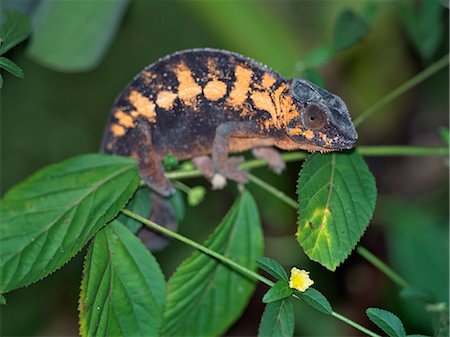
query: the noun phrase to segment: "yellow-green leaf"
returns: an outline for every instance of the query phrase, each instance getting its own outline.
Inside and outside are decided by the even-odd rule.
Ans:
[[[315,154],[307,158],[300,173],[297,190],[299,198],[297,239],[307,255],[313,260],[318,262],[327,268],[333,270],[346,259],[357,243],[366,229],[373,214],[376,198],[376,190],[375,181],[361,155],[354,151],[350,153]]]

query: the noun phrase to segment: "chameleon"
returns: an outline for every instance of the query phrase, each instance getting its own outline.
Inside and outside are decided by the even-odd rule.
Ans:
[[[246,173],[238,169],[244,158],[228,154],[253,149],[255,154],[267,159],[274,169],[281,170],[283,166],[275,151],[267,150],[274,147],[285,150],[301,150],[325,152],[350,149],[355,145],[358,136],[345,103],[340,97],[304,79],[294,78],[289,80],[259,62],[230,51],[203,48],[182,51],[169,55],[148,66],[135,77],[117,97],[107,122],[101,147],[103,152],[123,156],[130,156],[136,159],[139,173],[144,182],[161,196],[167,197],[174,193],[174,187],[166,177],[162,163],[165,156],[170,155],[180,160],[191,159],[204,175],[213,181],[217,176],[244,184],[248,179]]]

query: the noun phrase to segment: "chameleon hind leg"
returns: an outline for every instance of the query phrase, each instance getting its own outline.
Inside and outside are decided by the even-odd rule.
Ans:
[[[172,195],[175,191],[171,182],[167,179],[162,163],[163,158],[156,150],[152,143],[150,126],[142,122],[137,128],[139,135],[139,143],[137,148],[138,170],[141,177],[149,187],[161,195],[166,197]]]

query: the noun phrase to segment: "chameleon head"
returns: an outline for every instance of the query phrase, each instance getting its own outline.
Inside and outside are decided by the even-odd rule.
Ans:
[[[309,150],[326,152],[328,151],[353,148],[356,142],[358,135],[352,122],[347,106],[341,98],[317,86],[306,80],[294,78],[291,83],[290,92],[297,110],[299,114],[289,122],[287,126],[287,132],[293,141],[300,144],[306,144],[305,148]]]

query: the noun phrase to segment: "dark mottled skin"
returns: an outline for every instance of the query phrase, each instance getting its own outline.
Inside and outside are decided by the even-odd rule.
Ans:
[[[352,148],[357,136],[344,102],[338,97],[301,79],[287,80],[267,67],[240,55],[226,51],[207,49],[195,49],[172,54],[147,67],[127,86],[117,99],[107,124],[102,145],[102,151],[119,155],[137,157],[140,175],[148,185],[162,195],[170,195],[173,191],[172,184],[165,178],[161,162],[164,156],[169,154],[181,159],[192,159],[212,154],[211,170],[228,178],[241,182],[245,181],[245,175],[236,168],[240,161],[227,156],[229,152],[240,152],[248,149],[272,145],[284,149],[304,149],[310,151],[328,151]],[[157,100],[166,91],[165,100]]]

